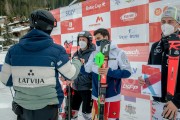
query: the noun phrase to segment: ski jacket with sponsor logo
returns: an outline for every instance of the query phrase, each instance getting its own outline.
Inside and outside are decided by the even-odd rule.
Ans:
[[[59,80],[59,73],[70,80],[74,80],[78,75],[80,70],[81,64],[79,60],[75,60],[70,62],[65,50],[62,46],[53,43],[52,39],[49,35],[42,31],[35,29],[33,29],[22,38],[19,43],[13,46],[9,49],[5,59],[5,62],[2,68],[0,75],[0,80],[7,86],[13,86],[15,91],[14,101],[24,108],[30,110],[35,110],[43,108],[48,105],[61,105],[63,100],[64,96]]]
[[[162,97],[160,98],[156,97],[152,97],[154,98],[154,100],[161,102],[166,102],[167,88],[167,84],[168,68],[168,61],[169,47],[168,40],[170,36],[164,37],[162,36],[161,40],[157,42],[154,43],[151,48],[149,57],[148,62],[148,64],[153,65],[161,65],[162,69],[161,67],[162,71],[161,76],[162,76],[161,85]],[[172,99],[171,101],[178,107],[179,110],[180,108],[180,80],[179,82],[180,78],[180,67],[178,73],[177,78],[177,82],[175,95]]]
[[[119,101],[120,99],[121,80],[121,78],[128,78],[131,74],[131,69],[130,64],[124,51],[116,47],[118,46],[114,45],[111,45],[110,48],[108,64],[109,68],[107,75],[107,83],[108,85],[106,91],[106,102],[108,102]],[[94,59],[97,53],[98,53],[100,49],[101,48],[96,46],[96,51],[93,52],[90,57],[88,61],[85,65],[85,69],[88,73],[92,72],[92,98],[95,100],[97,100],[98,96],[98,67],[95,63],[95,61]]]

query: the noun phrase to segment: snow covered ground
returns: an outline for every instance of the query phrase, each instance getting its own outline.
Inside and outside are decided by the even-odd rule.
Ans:
[[[12,100],[12,96],[9,88],[4,86],[0,81],[0,120],[16,120],[16,115],[12,112],[11,108],[12,110],[11,104]]]

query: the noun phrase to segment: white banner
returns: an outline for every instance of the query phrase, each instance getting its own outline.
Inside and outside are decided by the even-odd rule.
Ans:
[[[85,17],[83,17],[83,30],[95,30],[99,28],[110,28],[110,12],[105,12],[107,13],[98,14]]]
[[[117,10],[130,7],[141,5],[144,4],[146,4],[150,1],[148,0],[140,0],[142,1],[136,0],[110,0],[110,7],[111,11],[116,10]]]
[[[64,42],[67,41],[68,43],[73,41],[73,46],[77,46],[77,40],[78,32],[76,33],[62,34],[61,36],[62,40],[61,41],[61,45],[64,46]]]
[[[141,24],[139,25],[135,25],[123,27],[111,28],[111,35],[113,42],[113,43],[118,44],[127,44],[132,43],[130,44],[135,43],[148,43],[149,41],[149,34],[145,34],[149,32],[149,25],[147,24]]]
[[[129,96],[124,96],[122,95],[121,99],[120,116],[120,120],[151,120],[151,100],[146,99],[139,97],[141,96],[132,97],[131,95]]]
[[[60,19],[61,21],[77,18],[82,17],[82,3],[78,3],[80,4],[75,4],[70,6],[64,7],[60,9]]]

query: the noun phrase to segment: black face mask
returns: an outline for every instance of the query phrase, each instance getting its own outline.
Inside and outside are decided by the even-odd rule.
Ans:
[[[96,40],[96,45],[99,46],[100,46],[101,42],[103,41],[101,40],[97,41]]]

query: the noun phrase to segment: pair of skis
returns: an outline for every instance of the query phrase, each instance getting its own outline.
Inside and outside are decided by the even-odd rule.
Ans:
[[[105,104],[106,93],[107,83],[107,76],[105,75],[98,75],[98,117],[97,115],[98,119],[99,120],[107,120],[107,119],[104,112]],[[98,66],[100,68],[107,68],[108,66],[109,55],[110,47],[110,41],[108,40],[102,40],[102,41],[100,45],[100,52],[96,54],[95,58],[95,62]]]
[[[169,49],[168,64],[168,71],[167,86],[167,100],[169,100],[174,96],[176,89],[177,78],[179,65],[180,51],[180,39],[178,34],[172,34],[169,38],[168,43],[169,41]]]
[[[63,119],[67,120],[71,120],[72,116],[71,101],[71,99],[73,91],[70,85],[67,85],[65,90],[64,93],[66,97],[65,102],[65,117],[64,115],[65,118]],[[74,42],[69,42],[69,43],[66,41],[65,40],[64,44],[66,52],[69,56],[69,59],[71,59],[71,51],[73,43]]]

